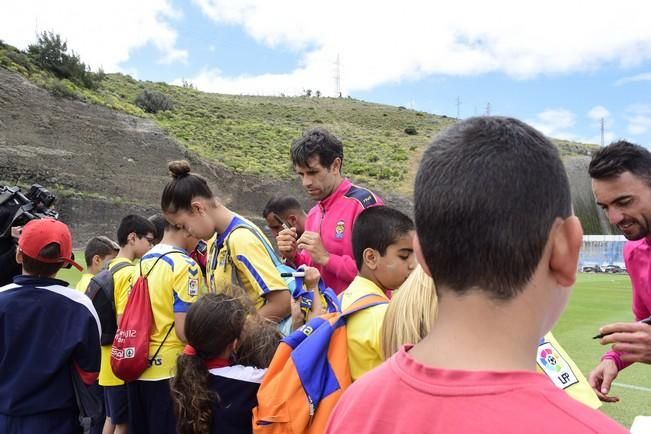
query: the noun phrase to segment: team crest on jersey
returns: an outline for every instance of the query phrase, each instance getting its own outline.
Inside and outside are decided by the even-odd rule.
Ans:
[[[188,291],[189,296],[195,296],[198,294],[198,290],[199,284],[198,279],[194,278],[189,278]]]
[[[335,228],[335,239],[342,239],[344,238],[345,224],[344,220],[339,220],[336,225]]]
[[[550,342],[543,342],[538,347],[537,362],[544,372],[554,383],[558,388],[565,389],[572,385],[578,383],[578,379],[567,362],[553,346]]]

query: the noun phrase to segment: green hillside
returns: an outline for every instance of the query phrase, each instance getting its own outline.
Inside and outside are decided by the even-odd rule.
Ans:
[[[94,89],[89,89],[65,79],[60,79],[38,66],[29,55],[10,46],[0,43],[0,67],[19,73],[37,85],[45,88],[55,95],[65,98],[77,99],[141,117],[153,119],[173,138],[209,162],[243,174],[256,174],[279,179],[287,179],[292,176],[288,160],[288,152],[291,142],[305,130],[315,126],[325,127],[343,139],[346,148],[345,173],[354,179],[387,191],[409,193],[417,161],[424,148],[434,135],[455,120],[445,116],[438,116],[404,108],[371,103],[349,98],[233,96],[200,92],[189,86],[177,86],[136,80],[123,74],[107,74]],[[145,90],[161,92],[170,99],[174,109],[153,114],[146,113],[135,104],[136,97]],[[556,141],[563,156],[590,155],[595,146],[563,141]]]

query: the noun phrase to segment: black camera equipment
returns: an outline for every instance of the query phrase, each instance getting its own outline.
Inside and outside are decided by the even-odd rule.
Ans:
[[[34,183],[27,193],[23,194],[19,187],[14,187],[0,186],[0,237],[11,236],[11,228],[24,225],[31,220],[48,217],[58,219],[59,215],[57,211],[50,209],[56,199],[55,195],[40,185]]]

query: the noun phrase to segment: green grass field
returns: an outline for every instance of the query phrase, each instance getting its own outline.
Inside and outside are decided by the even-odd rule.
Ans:
[[[553,331],[556,337],[587,377],[590,371],[598,362],[605,349],[596,341],[591,339],[598,331],[599,326],[612,322],[632,320],[630,282],[627,275],[596,274],[580,273],[569,304],[560,321]],[[651,414],[647,403],[651,397],[651,376],[649,372],[650,367],[645,365],[634,365],[620,373],[612,389],[613,394],[620,397],[620,402],[613,404],[603,404],[601,410],[629,428],[636,415]],[[58,276],[74,285],[81,275],[76,269],[62,271]],[[636,390],[620,386],[616,384],[632,385],[650,389],[649,391]],[[83,258],[83,252],[75,252],[76,258]]]

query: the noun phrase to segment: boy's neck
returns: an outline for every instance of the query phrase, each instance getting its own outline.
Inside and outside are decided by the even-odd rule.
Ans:
[[[116,254],[116,259],[119,258],[125,258],[129,260],[130,261],[134,261],[136,258],[135,252],[127,245],[128,246],[121,247],[117,255]]]
[[[181,238],[184,235],[179,235],[179,232],[165,232],[160,242],[160,244],[168,245],[179,249],[186,250]]]
[[[535,307],[527,303],[522,294],[509,302],[498,302],[488,299],[481,293],[476,292],[460,297],[449,293],[440,298],[437,318],[428,336],[410,351],[410,355],[419,362],[436,368],[475,371],[535,371],[535,355],[538,342],[542,337],[540,316]]]
[[[375,276],[372,270],[371,270],[365,265],[363,265],[361,269],[358,273],[359,276],[364,278],[372,282],[384,292],[387,293],[388,289],[383,287],[383,286]]]

